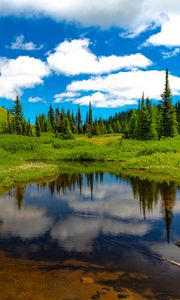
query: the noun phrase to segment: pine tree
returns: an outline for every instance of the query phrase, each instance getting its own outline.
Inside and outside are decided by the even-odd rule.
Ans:
[[[166,70],[165,85],[164,90],[161,96],[162,98],[162,104],[161,108],[162,114],[162,135],[166,137],[172,137],[176,135],[177,133],[177,122],[175,110],[174,106],[172,104],[172,94],[169,83],[169,73],[167,68]]]
[[[156,119],[156,110],[154,107],[151,112],[151,121],[149,129],[149,135],[148,139],[153,140],[157,140],[158,138],[157,124]]]
[[[71,129],[72,133],[74,134],[78,133],[78,131],[76,125],[76,119],[73,112],[72,111],[71,118],[71,123],[70,121]]]
[[[35,130],[36,136],[39,137],[41,136],[41,130],[38,117],[36,117]]]
[[[111,123],[109,123],[107,131],[108,134],[113,134],[114,133],[113,130]]]
[[[22,127],[22,135],[27,135],[27,125],[25,121],[26,120],[23,120],[21,125]]]
[[[82,118],[81,113],[80,106],[78,106],[77,119],[77,129],[79,134],[83,133],[82,132]]]
[[[22,130],[23,114],[21,102],[18,96],[17,95],[14,106],[12,108],[12,112],[14,116],[15,126],[15,132],[20,135],[21,133],[22,135]]]
[[[141,103],[139,118],[140,118],[139,123],[140,123],[139,134],[139,139],[142,140],[147,140],[148,138],[149,125],[148,122],[148,115],[147,108],[145,104],[144,94],[143,92]]]
[[[122,130],[119,120],[116,120],[113,124],[113,129],[115,133],[121,133]]]
[[[73,139],[73,136],[70,125],[68,118],[66,117],[63,122],[63,136],[62,134],[63,139]]]
[[[89,116],[88,123],[88,131],[89,137],[92,133],[93,120],[92,111],[92,106],[90,101],[89,105],[89,109],[88,118]]]
[[[128,137],[133,139],[137,139],[138,137],[139,132],[138,131],[138,115],[137,111],[133,110],[133,112],[132,112],[128,126]]]
[[[50,105],[48,113],[48,119],[49,119],[52,130],[54,131],[55,127],[55,120],[54,111],[51,105]]]
[[[32,131],[30,122],[30,118],[28,119],[27,128],[27,136],[32,136]]]

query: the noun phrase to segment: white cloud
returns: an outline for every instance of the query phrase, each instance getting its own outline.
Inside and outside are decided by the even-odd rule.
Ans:
[[[150,44],[155,46],[159,46],[163,45],[169,47],[180,46],[180,14],[169,15],[167,19],[166,18],[162,24],[160,32],[153,35],[146,41],[145,45],[149,45]]]
[[[14,50],[23,50],[30,51],[39,50],[43,48],[43,45],[38,46],[32,42],[25,42],[25,37],[22,35],[20,35],[16,37],[15,41],[11,43],[10,48]]]
[[[0,73],[1,71],[0,80],[0,97],[14,99],[17,94],[21,95],[24,89],[29,88],[33,88],[35,85],[43,83],[43,78],[49,74],[49,70],[46,64],[40,60],[32,57],[26,56],[20,56],[15,59],[3,59],[0,65]]]
[[[164,59],[166,59],[177,56],[180,52],[180,48],[175,48],[174,50],[170,51],[163,51],[161,52],[163,56]]]
[[[77,103],[79,103],[87,105],[90,99],[97,106],[111,106],[115,107],[128,104],[132,104],[135,100],[140,98],[144,90],[145,95],[153,99],[159,99],[162,92],[164,86],[165,76],[165,71],[159,71],[155,70],[143,71],[139,70],[137,71],[121,72],[113,74],[106,76],[101,76],[93,77],[87,80],[74,81],[69,85],[67,87],[67,91],[76,92],[87,92],[91,94],[90,96],[80,97],[82,98],[73,100]],[[169,78],[172,91],[174,95],[180,95],[180,78],[172,75],[170,75]]]
[[[80,40],[65,41],[59,44],[54,53],[50,54],[47,59],[50,68],[58,73],[62,73],[68,75],[91,74],[98,74],[107,73],[118,70],[126,68],[127,69],[136,67],[143,68],[147,67],[153,63],[143,55],[139,53],[125,56],[114,56],[116,55],[98,57],[90,51],[89,47],[90,41],[87,39],[78,39]]]
[[[156,27],[164,22],[164,16],[174,15],[172,14],[180,15],[180,4],[178,0],[134,0],[106,0],[102,1],[96,0],[87,1],[81,0],[65,0],[67,1],[54,0],[53,4],[48,0],[0,0],[0,15],[2,16],[13,15],[30,17],[35,16],[47,16],[60,21],[64,20],[70,22],[76,22],[84,26],[99,26],[103,28],[107,28],[112,26],[116,26],[127,30],[126,35],[132,37],[144,31],[148,28]]]
[[[69,101],[72,101],[76,104],[85,105],[89,105],[89,101],[90,102],[95,106],[98,107],[109,107],[113,108],[122,106],[127,105],[133,105],[137,103],[137,101],[132,99],[133,100],[124,99],[120,99],[119,96],[113,95],[109,93],[95,92],[97,93],[93,93],[87,96],[80,97],[75,100],[69,99]]]
[[[16,199],[12,199],[15,201],[9,201],[8,197],[0,197],[0,218],[2,222],[1,227],[0,236],[17,236],[22,238],[29,239],[43,235],[52,226],[52,222],[51,218],[46,215],[46,211],[43,209],[31,206],[31,207],[25,206],[27,207],[22,207],[21,211],[17,211]]]
[[[71,101],[71,99],[77,97],[81,95],[80,93],[72,92],[63,92],[65,93],[56,94],[54,97],[54,103],[59,103],[64,102]]]
[[[112,26],[116,26],[128,28],[130,27],[131,30],[138,28],[142,22],[146,24],[148,22],[149,18],[145,22],[141,17],[142,12],[141,11],[144,5],[142,0],[138,0],[134,1],[130,0],[106,0],[102,1],[94,0],[89,1],[77,0],[68,0],[64,1],[54,0],[53,4],[48,0],[1,0],[0,5],[0,14],[4,16],[9,15],[34,16],[48,16],[58,20],[74,21],[79,23],[84,26],[100,26],[106,28]]]
[[[30,97],[28,100],[29,103],[35,103],[44,102],[44,100],[40,97]]]
[[[128,223],[116,220],[117,219],[110,219],[102,217],[79,217],[67,217],[64,221],[60,222],[54,226],[51,232],[51,236],[59,241],[61,247],[65,248],[67,251],[88,252],[92,250],[93,246],[93,242],[101,233],[107,235],[113,235],[113,236],[122,234],[127,235],[138,236],[142,236],[148,233],[151,229],[151,225],[144,223],[140,223],[134,222]]]

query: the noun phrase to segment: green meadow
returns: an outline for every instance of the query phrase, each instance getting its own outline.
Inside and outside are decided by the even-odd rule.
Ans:
[[[0,134],[0,182],[1,186],[9,186],[18,181],[23,181],[39,179],[48,176],[52,176],[58,173],[69,172],[92,172],[99,170],[110,172],[117,174],[129,175],[152,179],[160,181],[167,180],[180,180],[180,137],[162,139],[158,141],[142,141],[123,139],[121,135],[115,134],[89,138],[83,135],[79,135],[73,140],[63,140],[52,137],[52,134],[41,134],[41,137],[30,137]]]

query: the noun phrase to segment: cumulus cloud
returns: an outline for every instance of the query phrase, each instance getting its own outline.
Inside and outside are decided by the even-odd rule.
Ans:
[[[0,218],[2,222],[1,227],[0,236],[16,236],[22,238],[28,239],[37,237],[44,234],[52,226],[52,221],[50,217],[46,216],[46,211],[43,209],[35,207],[22,207],[21,211],[17,210],[15,198],[14,201],[9,201],[8,197],[0,197]]]
[[[56,94],[54,97],[54,103],[59,103],[67,101],[71,101],[72,98],[75,98],[81,95],[80,93],[72,92],[63,92],[65,93]]]
[[[105,183],[100,185],[94,186],[93,197],[93,202],[91,196],[91,192],[88,187],[84,187],[81,192],[81,196],[84,201],[79,198],[79,191],[74,191],[73,195],[70,193],[65,194],[60,198],[65,201],[74,213],[79,214],[97,217],[101,218],[105,216],[109,218],[116,219],[125,220],[129,219],[131,221],[135,221],[139,220],[140,216],[140,210],[138,202],[134,201],[134,196],[130,186],[123,185],[119,185],[114,183],[111,186]],[[161,217],[160,209],[158,206],[158,216]],[[157,212],[153,212],[153,218],[155,213]],[[149,213],[147,217],[150,217]],[[121,195],[121,198],[118,196]]]
[[[136,0],[135,2],[130,0],[107,0],[103,1],[93,0],[84,2],[83,0],[68,0],[64,1],[54,0],[53,4],[47,0],[20,0],[16,1],[8,0],[1,0],[0,7],[0,14],[4,16],[10,15],[14,15],[39,16],[48,16],[53,18],[57,20],[64,20],[72,22],[77,22],[84,26],[100,26],[104,28],[115,26],[129,28],[132,30],[138,30],[142,23],[143,22],[147,28],[148,24],[149,18],[143,20],[141,15],[143,11],[141,11],[144,6],[143,0]]]
[[[169,15],[167,19],[166,18],[161,26],[161,31],[153,35],[146,41],[145,45],[148,45],[161,46],[163,45],[169,47],[180,46],[180,14]]]
[[[38,46],[32,42],[25,42],[25,37],[22,35],[18,35],[20,36],[17,36],[14,42],[13,41],[9,47],[10,48],[14,50],[24,50],[28,51],[41,50],[43,47],[43,45]]]
[[[138,99],[142,96],[143,90],[146,96],[148,96],[153,99],[159,99],[163,89],[165,77],[164,71],[151,70],[147,71],[138,70],[136,71],[121,72],[105,76],[96,76],[89,79],[88,80],[74,81],[67,86],[67,91],[76,92],[87,92],[91,95],[82,97],[78,99],[72,100],[76,103],[80,103],[85,105],[89,104],[90,99],[94,105],[108,107],[108,106],[115,107],[128,104],[133,104]],[[172,75],[170,75],[169,78],[172,91],[174,95],[180,95],[180,78]]]
[[[108,28],[114,26],[121,28],[125,30],[125,36],[131,38],[150,28],[155,28],[158,26],[164,26],[164,23],[167,17],[175,15],[180,17],[180,6],[179,1],[175,0],[145,0],[138,0],[134,1],[130,0],[106,0],[102,1],[96,0],[87,1],[81,0],[68,0],[64,1],[54,0],[53,4],[48,0],[20,0],[16,1],[8,0],[1,0],[0,5],[0,15],[3,16],[13,15],[30,17],[39,16],[47,16],[60,21],[64,20],[70,22],[75,22],[84,26],[99,26],[102,28]],[[174,41],[179,40],[178,36],[173,34],[174,36]],[[179,20],[175,32],[177,31]]]
[[[101,108],[106,107],[112,108],[119,107],[126,105],[133,105],[137,104],[137,101],[132,99],[131,100],[127,99],[120,99],[119,96],[114,95],[110,93],[95,92],[97,93],[93,93],[87,96],[80,97],[74,100],[74,102],[73,99],[69,99],[68,101],[73,101],[75,104],[85,105],[89,105],[90,101],[94,106]]]
[[[101,234],[110,235],[114,235],[112,236],[123,234],[127,235],[142,236],[146,234],[151,228],[150,224],[144,223],[139,224],[137,223],[128,223],[106,218],[92,217],[69,217],[63,221],[58,223],[51,231],[51,236],[59,241],[60,245],[64,247],[67,251],[88,252],[92,251],[94,240]]]
[[[49,70],[46,64],[40,60],[32,57],[26,56],[20,56],[15,59],[2,59],[0,65],[0,73],[1,71],[0,80],[0,96],[9,99],[14,99],[17,94],[21,95],[24,89],[28,88],[32,88],[36,85],[43,83],[43,78],[49,74]]]
[[[98,74],[107,73],[121,69],[127,69],[137,67],[144,68],[152,64],[150,60],[143,55],[139,53],[131,55],[123,56],[114,56],[116,55],[98,57],[90,51],[89,47],[90,41],[87,39],[78,39],[80,40],[65,41],[61,43],[56,47],[55,52],[49,55],[47,59],[50,68],[58,73],[62,73],[68,75],[91,74]]]

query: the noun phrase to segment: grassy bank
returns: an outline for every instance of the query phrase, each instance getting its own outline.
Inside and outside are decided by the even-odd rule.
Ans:
[[[30,138],[21,136],[5,135],[0,135],[0,178],[1,186],[8,186],[12,184],[16,181],[23,181],[31,179],[37,179],[45,176],[49,176],[59,172],[76,172],[85,171],[88,167],[86,165],[88,161],[88,166],[92,171],[100,168],[104,171],[110,171],[117,174],[121,173],[126,174],[135,175],[146,178],[168,179],[180,180],[180,137],[166,139],[158,141],[138,141],[122,139],[119,135],[88,138],[83,136],[78,137],[74,140],[70,140],[66,141],[53,138],[51,135],[47,134],[39,138],[34,137]]]

